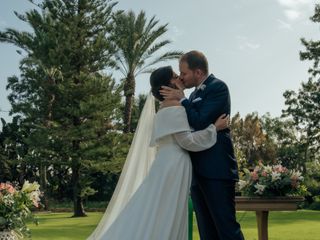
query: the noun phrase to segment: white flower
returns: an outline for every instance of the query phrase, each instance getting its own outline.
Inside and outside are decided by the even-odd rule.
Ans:
[[[202,84],[199,89],[199,90],[203,90],[202,91],[206,88],[206,85],[204,84]]]
[[[265,172],[270,173],[272,172],[272,167],[268,165],[264,167]]]
[[[298,180],[303,181],[304,177],[303,177],[301,172],[293,170],[291,173],[291,179],[296,180]]]
[[[262,168],[258,165],[256,166],[255,166],[254,170],[255,172],[259,172],[261,169]]]
[[[14,205],[14,200],[11,195],[5,195],[2,200],[5,206],[10,207]]]
[[[39,203],[41,199],[40,198],[40,194],[41,194],[39,190],[35,190],[37,191],[34,191],[28,194],[29,199],[31,200],[36,207],[38,207],[38,203]]]
[[[239,186],[239,190],[241,190],[245,187],[247,186],[247,182],[243,180],[239,180],[238,185]]]
[[[40,186],[37,182],[29,183],[29,181],[25,181],[24,183],[21,191],[28,193],[30,193],[34,191],[38,191],[40,187]]]
[[[255,193],[262,195],[264,191],[266,186],[258,183],[253,186],[257,189]]]
[[[276,181],[277,180],[281,179],[280,175],[281,177],[281,174],[276,172],[272,172],[271,174],[272,178],[272,182]]]

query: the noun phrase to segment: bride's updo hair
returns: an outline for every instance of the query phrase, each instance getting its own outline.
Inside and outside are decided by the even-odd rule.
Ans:
[[[151,91],[154,97],[160,101],[163,101],[164,99],[162,95],[161,95],[159,91],[161,88],[161,86],[169,86],[170,84],[170,82],[173,76],[173,70],[171,66],[164,66],[166,67],[161,67],[152,72],[150,78]]]

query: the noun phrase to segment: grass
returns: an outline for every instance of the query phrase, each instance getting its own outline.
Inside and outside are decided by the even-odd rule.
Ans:
[[[35,226],[34,224],[30,224],[29,227],[31,230],[33,240],[43,240],[47,239],[62,240],[77,240],[86,239],[93,230],[99,221],[102,216],[102,213],[89,213],[87,217],[76,218],[72,218],[72,213],[59,213],[43,214],[41,213],[37,215],[39,221],[39,225]]]
[[[38,214],[37,216],[40,222],[40,226],[31,225],[29,226],[32,232],[32,240],[39,240],[52,239],[57,240],[77,240],[86,239],[93,230],[102,216],[102,213],[88,213],[88,217],[80,218],[71,218],[72,213],[54,213],[50,214]],[[320,211],[302,210],[295,212],[270,212],[269,217],[269,240],[318,240],[320,235]],[[238,212],[237,216],[245,236],[246,240],[257,240],[256,218],[254,212]],[[195,221],[194,222],[193,230],[194,228],[193,240],[199,240],[197,227]]]

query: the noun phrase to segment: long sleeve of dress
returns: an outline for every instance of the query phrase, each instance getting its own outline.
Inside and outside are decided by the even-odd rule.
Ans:
[[[216,128],[214,124],[210,124],[208,127],[203,130],[195,131],[196,132],[186,131],[175,133],[173,134],[180,147],[181,147],[189,151],[196,152],[205,150],[211,147],[216,143],[217,137],[217,133]]]

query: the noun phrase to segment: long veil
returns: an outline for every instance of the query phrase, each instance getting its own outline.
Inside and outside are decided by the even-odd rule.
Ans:
[[[109,228],[133,195],[149,172],[150,167],[155,157],[156,151],[156,147],[150,147],[150,142],[153,129],[155,113],[155,107],[154,98],[151,93],[149,93],[142,111],[135,134],[119,179],[112,197],[104,214],[98,225],[92,234],[86,240],[95,240],[100,239],[100,236]]]

